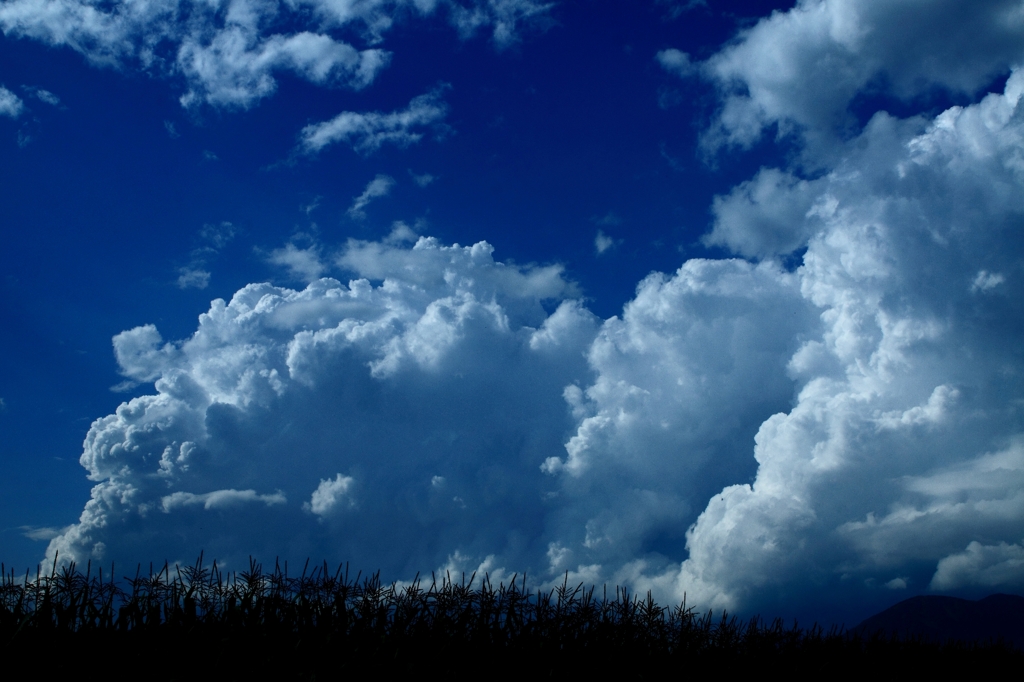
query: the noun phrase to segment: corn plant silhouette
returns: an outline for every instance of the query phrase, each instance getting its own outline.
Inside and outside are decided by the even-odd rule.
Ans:
[[[204,675],[274,674],[287,679],[326,679],[368,670],[466,675],[531,676],[610,674],[629,679],[648,679],[675,670],[682,674],[762,671],[768,669],[817,675],[823,671],[889,673],[986,669],[1022,663],[1024,654],[1003,643],[929,642],[924,639],[852,635],[839,628],[786,626],[781,619],[740,621],[729,614],[699,613],[684,603],[669,609],[617,586],[613,592],[567,582],[546,591],[528,589],[526,575],[495,585],[487,575],[417,577],[409,584],[383,584],[378,573],[351,576],[348,565],[305,564],[297,577],[277,561],[269,573],[254,559],[243,572],[222,571],[215,562],[207,568],[201,554],[194,565],[152,567],[116,582],[113,564],[107,574],[87,563],[84,573],[73,563],[22,577],[0,565],[0,641],[7,656],[37,656],[55,672],[79,672],[86,661],[109,660],[158,679],[181,679]]]

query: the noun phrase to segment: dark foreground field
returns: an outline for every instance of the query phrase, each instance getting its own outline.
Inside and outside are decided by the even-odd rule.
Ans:
[[[6,661],[32,661],[33,669],[45,675],[122,671],[136,677],[165,680],[273,676],[282,679],[340,679],[352,674],[442,673],[460,678],[559,677],[597,674],[630,679],[657,679],[770,671],[805,676],[849,676],[866,674],[886,679],[927,672],[978,674],[1022,665],[1024,654],[1010,645],[991,641],[970,643],[784,626],[780,620],[740,622],[723,614],[699,614],[684,605],[669,609],[617,589],[613,594],[567,585],[549,592],[530,592],[522,579],[502,586],[472,578],[422,580],[408,586],[382,585],[377,578],[306,566],[298,577],[279,567],[267,574],[255,563],[245,572],[227,574],[198,565],[147,571],[119,581],[90,567],[54,570],[50,575],[20,577],[6,572],[0,585],[0,641]]]

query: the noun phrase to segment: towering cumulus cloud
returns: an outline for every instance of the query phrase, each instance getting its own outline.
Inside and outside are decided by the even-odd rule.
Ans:
[[[231,562],[251,554],[347,559],[399,579],[439,566],[516,570],[654,590],[660,598],[747,611],[878,603],[895,590],[987,590],[1024,588],[1024,146],[1024,70],[1016,69],[1024,39],[1024,10],[1020,2],[935,3],[823,0],[775,14],[681,77],[698,73],[718,87],[723,105],[709,135],[734,144],[750,143],[774,124],[803,150],[792,166],[765,169],[713,202],[714,225],[705,239],[747,259],[689,260],[674,273],[648,275],[620,316],[597,321],[557,267],[519,267],[495,261],[486,242],[462,248],[423,238],[414,244],[350,242],[330,267],[356,275],[349,283],[320,278],[300,292],[256,283],[213,305],[189,340],[166,342],[151,325],[115,337],[116,356],[127,378],[156,387],[93,424],[81,460],[97,484],[78,524],[50,542],[66,558],[191,558],[200,547]],[[879,110],[862,126],[848,109],[866,87],[912,103],[917,92],[946,92],[972,103],[901,119]],[[800,97],[821,85],[821,99]]]
[[[49,546],[66,559],[156,557],[187,559],[200,548],[230,561],[243,561],[247,555],[320,556],[380,568],[392,576],[437,567],[457,550],[468,556],[498,553],[523,562],[544,528],[540,499],[549,484],[539,467],[572,427],[572,417],[562,397],[563,388],[587,370],[583,352],[596,333],[596,319],[567,297],[574,292],[557,267],[518,268],[493,261],[488,244],[446,247],[424,237],[412,246],[352,242],[339,257],[342,267],[360,277],[347,283],[321,278],[300,292],[258,283],[242,289],[228,302],[215,300],[191,339],[167,344],[152,325],[127,331],[113,339],[118,360],[129,379],[155,382],[155,394],[134,399],[92,425],[81,461],[97,484],[79,523]]]

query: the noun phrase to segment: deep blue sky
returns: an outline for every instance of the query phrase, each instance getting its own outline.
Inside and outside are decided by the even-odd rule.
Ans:
[[[1011,69],[1024,60],[1020,0],[884,3],[879,0],[802,1],[408,0],[338,3],[369,18],[330,22],[319,0],[296,4],[222,2],[207,14],[162,0],[160,21],[121,14],[101,32],[24,0],[0,0],[0,557],[8,566],[34,566],[47,551],[118,562],[188,559],[203,548],[229,562],[247,554],[320,554],[378,564],[392,579],[444,566],[614,581],[700,604],[851,619],[923,590],[970,595],[1023,589],[1024,515],[1014,500],[1024,479],[1019,284],[1022,278],[1019,78]],[[410,110],[422,95],[444,110],[432,120],[391,128],[420,138],[360,148],[361,132],[307,154],[303,134],[345,112],[374,116]],[[317,49],[389,51],[391,60],[360,88],[338,57],[326,82],[294,65]],[[265,289],[229,308],[227,318],[199,316],[262,281],[299,291],[318,276],[369,279],[373,300],[336,304],[349,290],[334,283],[299,294]],[[249,72],[274,79],[266,96],[224,102]],[[122,12],[127,4],[64,0],[45,6]],[[232,57],[216,40],[246,34],[248,51]],[[309,277],[280,263],[285,249],[315,269]],[[396,224],[437,241],[389,241]],[[293,52],[267,57],[285,38],[308,41]],[[448,249],[487,241],[494,256]],[[210,47],[203,72],[186,50]],[[143,45],[155,44],[156,60],[146,64]],[[360,211],[355,198],[378,186]]]

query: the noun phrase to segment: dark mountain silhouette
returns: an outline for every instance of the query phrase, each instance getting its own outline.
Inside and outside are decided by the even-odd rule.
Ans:
[[[900,637],[913,636],[941,642],[951,639],[966,641],[981,641],[1001,639],[1024,650],[1024,597],[1005,594],[995,594],[976,601],[946,596],[929,595],[912,597],[868,618],[850,631],[865,637],[880,632],[887,636],[894,633]]]

